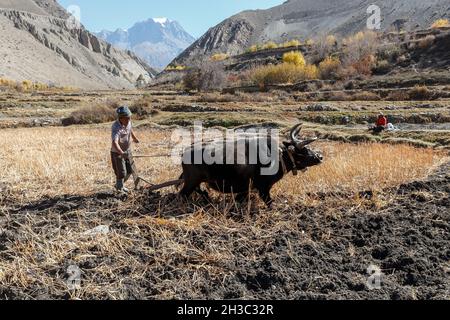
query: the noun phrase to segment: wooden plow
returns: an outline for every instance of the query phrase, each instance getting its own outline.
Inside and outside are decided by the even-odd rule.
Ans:
[[[148,185],[143,189],[153,192],[169,187],[174,186],[178,186],[184,183],[183,179],[174,180],[170,181],[160,184],[154,184],[150,182],[141,176],[136,166],[135,159],[144,158],[153,158],[170,157],[167,155],[137,155],[135,156],[130,153],[128,157],[133,172],[132,175],[134,181],[135,189],[138,190],[140,182],[144,182]]]

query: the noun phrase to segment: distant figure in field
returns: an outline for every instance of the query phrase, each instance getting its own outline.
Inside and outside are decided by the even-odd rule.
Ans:
[[[382,127],[386,128],[388,124],[388,120],[386,116],[385,117],[383,113],[380,113],[377,120],[376,126],[378,127]]]
[[[387,129],[388,124],[388,120],[386,116],[382,113],[380,113],[376,122],[375,127],[371,129],[372,132],[376,134],[380,133]]]

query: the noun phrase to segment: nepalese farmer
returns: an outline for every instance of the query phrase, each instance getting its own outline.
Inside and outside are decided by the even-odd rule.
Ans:
[[[376,125],[378,127],[380,127],[387,128],[388,122],[387,116],[386,118],[383,113],[380,113],[377,120]]]
[[[387,129],[388,124],[388,120],[386,116],[382,113],[380,113],[378,117],[374,128],[369,129],[374,132],[372,133],[378,134],[382,132]]]
[[[123,106],[117,109],[118,120],[112,125],[112,142],[111,155],[112,165],[116,178],[116,187],[117,191],[126,193],[130,190],[124,187],[124,183],[128,180],[132,173],[132,167],[128,156],[131,152],[131,142],[139,143],[139,141],[133,132],[131,119],[132,115],[130,110],[127,106]]]

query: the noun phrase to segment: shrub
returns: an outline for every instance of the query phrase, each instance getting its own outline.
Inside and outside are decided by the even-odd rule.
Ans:
[[[17,84],[16,83],[15,81],[3,78],[0,78],[0,86],[9,87],[13,87]]]
[[[373,69],[376,65],[376,60],[375,56],[371,55],[367,55],[356,61],[351,65],[356,71],[357,74],[365,76],[369,76],[372,75],[372,71]]]
[[[297,47],[301,45],[301,42],[298,40],[291,40],[286,42],[281,45],[285,48],[293,47]]]
[[[337,77],[340,79],[346,80],[351,79],[358,75],[358,73],[356,69],[352,66],[348,66],[346,67],[342,67],[338,69],[337,73]],[[353,85],[353,81],[348,83],[352,83]],[[350,88],[345,88],[348,89],[352,89]]]
[[[167,66],[165,70],[168,71],[181,71],[186,70],[186,66],[181,65],[178,65],[174,66]]]
[[[347,101],[351,100],[349,96],[349,95],[344,92],[340,91],[336,91],[338,92],[332,92],[328,94],[327,95],[323,100],[334,101]]]
[[[77,88],[76,87],[68,86],[64,86],[60,88],[61,90],[65,92],[69,92],[77,90]]]
[[[408,57],[407,59],[406,55],[401,55],[397,58],[396,63],[401,64],[402,64],[408,61]]]
[[[450,23],[448,19],[438,19],[432,24],[431,28],[434,29],[442,28],[446,27],[450,27]]]
[[[393,44],[388,44],[383,46],[383,47],[378,49],[378,54],[376,55],[380,58],[378,59],[394,62],[401,56],[401,50],[400,46],[396,43],[391,43]]]
[[[317,62],[323,61],[326,57],[330,56],[333,52],[334,46],[335,46],[337,42],[335,37],[331,35],[327,36],[323,35],[319,37],[318,37],[316,42],[311,44],[313,47],[314,56],[313,60]]]
[[[133,114],[134,118],[139,119],[143,119],[150,115],[154,113],[154,112],[153,108],[152,110],[151,97],[144,97],[135,101],[134,101],[130,107],[130,110]]]
[[[203,94],[198,98],[197,102],[208,103],[215,103],[238,102],[266,102],[281,101],[281,100],[285,101],[289,99],[289,94],[283,91],[279,92],[274,91],[270,93],[247,93],[238,91],[234,94],[221,94],[217,92],[212,92]]]
[[[263,45],[262,49],[277,49],[278,47],[278,46],[275,42],[271,41],[267,42],[267,43]]]
[[[311,46],[315,44],[315,41],[312,39],[308,39],[305,43],[306,45]]]
[[[318,79],[319,77],[319,71],[316,65],[308,65],[308,64],[302,68],[301,73],[300,71],[301,77],[297,80],[309,80]]]
[[[25,80],[23,81],[22,82],[22,87],[24,91],[28,91],[32,89],[33,89],[33,82],[29,80]]]
[[[420,40],[418,44],[419,48],[424,49],[428,48],[428,47],[432,46],[435,40],[435,36],[433,35],[429,35],[424,38]]]
[[[228,86],[237,86],[242,80],[242,76],[244,75],[236,74],[229,74],[227,77],[226,82]]]
[[[373,92],[365,91],[361,91],[363,92],[358,92],[352,95],[352,100],[355,101],[377,101],[381,100],[381,97],[377,94]]]
[[[189,70],[183,79],[185,90],[190,91],[196,90],[199,91],[208,91],[214,89],[221,89],[226,80],[226,75],[222,65],[217,63],[206,62],[201,65],[201,67],[195,67]]]
[[[327,45],[332,46],[338,45],[337,44],[337,40],[335,36],[333,35],[329,35],[326,37],[326,41]]]
[[[224,53],[217,53],[219,54],[215,54],[211,56],[211,60],[214,61],[218,61],[216,62],[223,61],[229,58],[229,55]]]
[[[288,52],[283,55],[283,62],[296,65],[297,66],[305,66],[306,64],[305,58],[304,57],[301,52],[297,51],[290,51],[292,52]]]
[[[367,65],[377,53],[377,49],[378,37],[376,33],[372,31],[366,31],[364,32],[360,32],[343,40],[344,47],[343,52],[343,58],[342,60],[345,67],[352,66],[359,72],[362,68],[365,74],[369,74],[372,72],[365,72],[372,69],[373,65]]]
[[[190,69],[184,76],[182,81],[183,83],[184,88],[186,91],[190,91],[199,90],[199,86],[200,70],[198,69]]]
[[[266,66],[262,66],[256,68],[251,71],[249,76],[252,82],[257,85],[261,88],[265,88],[265,86],[271,84],[276,83],[280,83],[285,81],[289,81],[287,75],[282,76],[279,71],[280,67],[273,65]]]
[[[326,57],[319,65],[319,72],[320,76],[322,79],[326,79],[335,78],[337,74],[337,72],[341,66],[341,63],[338,57]]]
[[[391,64],[386,60],[380,60],[382,61],[378,61],[373,71],[377,74],[385,74],[389,72],[392,68]]]
[[[247,52],[252,53],[257,52],[259,50],[259,46],[257,45],[253,45],[249,47],[247,51]]]
[[[432,94],[432,92],[426,87],[428,86],[420,85],[416,85],[414,88],[409,91],[409,98],[412,100],[427,100],[431,98]]]
[[[48,84],[36,82],[33,82],[29,80],[25,80],[17,82],[13,80],[2,78],[0,78],[0,86],[9,88],[15,90],[19,92],[30,91],[40,91],[52,89],[53,90],[72,91],[76,89],[72,87],[57,87],[56,85],[52,84]]]
[[[238,101],[237,96],[230,94],[222,94],[215,92],[213,93],[209,93],[201,95],[197,102],[208,103],[219,103],[230,102],[234,102]]]
[[[290,63],[284,63],[277,65],[271,65],[259,67],[253,70],[250,75],[252,81],[256,84],[262,88],[264,88],[268,85],[277,84],[288,84],[303,80],[309,80],[318,78],[318,68],[314,65],[308,65],[300,66]]]
[[[69,117],[62,120],[62,124],[65,126],[87,124],[96,124],[110,122],[116,120],[116,108],[111,104],[100,104],[98,105],[90,106],[86,106],[79,109],[71,113]]]
[[[49,86],[47,84],[41,83],[34,83],[33,85],[33,89],[39,91],[41,91],[49,89]]]
[[[405,101],[410,100],[409,93],[403,90],[396,90],[389,93],[385,100],[390,101]]]

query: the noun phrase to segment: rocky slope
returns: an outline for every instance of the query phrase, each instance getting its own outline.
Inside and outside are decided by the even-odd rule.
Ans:
[[[180,64],[189,64],[197,60],[201,57],[209,56],[214,53],[226,53],[233,55],[244,52],[250,45],[263,43],[272,40],[278,42],[294,39],[304,39],[324,34],[348,35],[364,29],[369,15],[366,11],[370,5],[375,4],[380,7],[382,20],[381,27],[384,32],[400,25],[405,29],[409,29],[429,27],[432,22],[439,18],[450,16],[450,4],[448,0],[432,0],[428,1],[416,0],[333,0],[289,0],[279,6],[266,10],[245,11],[230,18],[212,28],[179,56],[174,62]]]
[[[89,32],[82,26],[75,29],[71,27],[67,12],[53,0],[0,0],[0,65],[0,77],[17,80],[29,80],[61,86],[70,86],[87,89],[130,88],[135,87],[136,79],[142,74],[148,81],[157,73],[134,54],[117,49]]]
[[[156,68],[163,69],[179,54],[195,41],[193,37],[185,31],[179,23],[165,18],[157,18],[137,23],[128,30],[118,29],[114,32],[104,30],[96,35],[117,47],[123,49],[130,50],[146,61],[150,65]]]

